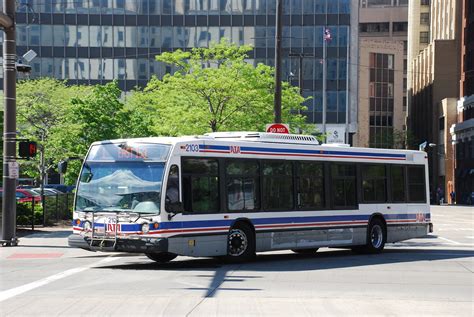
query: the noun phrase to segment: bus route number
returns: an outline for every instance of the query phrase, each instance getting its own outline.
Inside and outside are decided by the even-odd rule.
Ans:
[[[186,144],[185,147],[185,151],[188,152],[199,152],[199,145],[197,144]]]

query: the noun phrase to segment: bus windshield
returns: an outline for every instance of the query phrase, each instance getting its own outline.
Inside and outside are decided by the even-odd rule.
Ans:
[[[131,147],[118,144],[94,145],[87,160],[84,164],[79,180],[77,191],[75,210],[91,212],[101,211],[120,212],[131,212],[153,214],[158,214],[160,210],[161,189],[165,163],[147,160],[164,160],[169,147],[161,145],[141,145],[130,150]],[[155,150],[160,147],[160,155],[148,156],[145,152],[151,153],[150,149]]]
[[[155,214],[159,213],[162,180],[164,167],[164,163],[132,162],[85,162],[80,178],[77,191],[76,210],[81,211],[113,211],[120,212],[125,211],[141,213],[150,213]]]

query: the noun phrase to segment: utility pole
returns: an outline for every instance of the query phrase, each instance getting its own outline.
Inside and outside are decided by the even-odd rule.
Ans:
[[[274,123],[281,123],[281,99],[282,95],[281,78],[281,68],[282,60],[281,62],[282,46],[282,14],[283,12],[282,5],[283,7],[282,0],[277,0],[277,5],[276,9],[277,13],[276,18],[275,46],[275,82],[274,105]]]
[[[18,175],[18,165],[16,161],[16,63],[15,20],[16,0],[3,0],[3,4],[4,12],[0,13],[0,27],[2,27],[4,32],[3,50],[4,108],[4,123],[3,140],[4,144],[3,161],[3,184],[2,219],[1,246],[13,246],[17,245],[18,241],[16,237],[16,184]]]

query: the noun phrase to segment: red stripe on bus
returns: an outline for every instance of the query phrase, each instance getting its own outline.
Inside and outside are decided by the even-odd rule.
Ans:
[[[260,225],[254,226],[257,228],[263,228],[284,227],[290,227],[311,226],[328,226],[333,225],[354,224],[367,224],[367,221],[351,221],[349,222],[336,222],[316,223],[311,223],[291,224],[286,224],[266,225]]]

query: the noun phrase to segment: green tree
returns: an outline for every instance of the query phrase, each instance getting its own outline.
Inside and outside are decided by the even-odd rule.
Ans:
[[[69,110],[71,99],[77,95],[81,95],[88,89],[82,86],[68,87],[64,81],[48,78],[41,78],[43,79],[21,81],[17,86],[17,126],[20,138],[27,138],[38,142],[39,146],[44,149],[46,165],[51,165],[59,160],[61,151],[55,148],[54,142],[51,142],[56,132],[55,128],[60,125],[64,120],[65,115]],[[28,161],[20,161],[22,174],[32,177],[39,177],[40,165],[39,157]]]
[[[164,53],[156,57],[157,60],[170,65],[176,70],[174,74],[166,74],[161,81],[154,76],[143,91],[136,91],[128,98],[128,106],[133,112],[142,115],[147,112],[151,125],[148,132],[153,135],[171,135],[198,134],[214,131],[225,131],[244,130],[263,131],[266,123],[273,123],[274,71],[272,67],[260,63],[255,67],[245,61],[248,53],[252,48],[248,46],[237,46],[224,40],[219,43],[211,44],[209,48],[195,48],[188,52],[179,50]],[[297,113],[305,109],[302,105],[304,98],[300,96],[297,88],[283,82],[282,103],[282,117],[284,122],[289,123],[293,129],[306,128],[304,117]]]
[[[122,92],[115,81],[107,84],[94,86],[86,93],[71,99],[68,113],[65,116],[61,123],[53,128],[54,134],[53,139],[55,154],[64,158],[71,157],[84,157],[91,143],[98,141],[104,140],[130,137],[128,130],[130,126],[130,111],[126,110],[121,99]],[[73,182],[77,177],[80,166],[80,161],[71,161],[68,167],[68,172],[65,179],[69,182]]]

